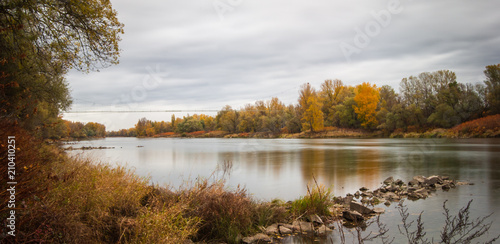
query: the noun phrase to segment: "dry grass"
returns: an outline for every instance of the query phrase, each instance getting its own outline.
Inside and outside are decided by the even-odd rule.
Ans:
[[[308,184],[307,188],[308,194],[301,198],[292,202],[291,211],[297,216],[308,214],[317,214],[321,216],[327,216],[331,215],[329,208],[334,204],[332,200],[333,196],[331,189],[327,188],[323,185],[319,185],[314,178],[314,186],[312,187]]]
[[[45,144],[32,138],[30,134],[12,125],[5,125],[0,135],[4,139],[11,135],[16,135],[16,145],[19,149],[16,154],[16,179],[17,183],[16,188],[16,238],[8,237],[0,240],[3,243],[26,243],[30,242],[67,243],[140,243],[160,242],[175,243],[189,238],[196,233],[199,222],[196,217],[184,217],[185,204],[174,202],[168,205],[157,197],[151,198],[147,206],[145,199],[152,191],[147,178],[136,176],[134,172],[121,167],[112,167],[104,163],[98,163],[87,160],[70,158],[56,147]],[[0,217],[4,218],[10,209],[5,208],[8,193],[4,189],[1,193],[2,207]],[[4,161],[6,155],[4,148],[7,142],[2,142],[2,152],[0,160]],[[5,167],[0,167],[1,173],[7,175]]]
[[[450,129],[449,132],[453,137],[500,137],[500,114],[489,116],[486,117],[470,121],[460,124]]]

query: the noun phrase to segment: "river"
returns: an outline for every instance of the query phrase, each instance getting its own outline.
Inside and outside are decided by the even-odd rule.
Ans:
[[[347,193],[353,193],[363,186],[373,190],[381,186],[381,181],[390,176],[408,182],[414,175],[444,175],[457,180],[474,182],[474,185],[460,186],[447,192],[438,191],[430,198],[414,202],[406,201],[411,213],[424,212],[423,217],[430,237],[437,236],[442,225],[442,205],[445,200],[449,200],[447,204],[453,213],[473,199],[472,208],[472,217],[483,216],[494,213],[489,220],[494,222],[490,234],[500,233],[500,153],[500,139],[232,139],[210,138],[203,139],[163,138],[107,138],[98,140],[82,141],[70,146],[114,147],[114,149],[69,151],[72,155],[96,158],[104,162],[122,165],[135,169],[137,174],[150,177],[151,182],[176,188],[194,181],[199,177],[221,177],[223,172],[219,170],[224,163],[230,162],[232,168],[226,177],[229,187],[244,186],[255,199],[270,200],[277,198],[284,200],[293,200],[307,193],[307,183],[312,183],[313,177],[321,184],[331,187],[334,194],[343,196]],[[397,234],[397,221],[399,217],[393,203],[387,210],[381,219],[392,224],[390,233]]]

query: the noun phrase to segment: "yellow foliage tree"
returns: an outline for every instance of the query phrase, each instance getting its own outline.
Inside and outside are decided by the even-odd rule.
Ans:
[[[354,100],[356,104],[352,106],[354,110],[357,115],[362,127],[367,128],[375,128],[378,124],[376,117],[376,113],[377,105],[380,99],[379,88],[367,82],[363,82],[363,83],[357,86],[356,87]]]
[[[306,109],[303,114],[302,121],[302,125],[303,131],[310,130],[313,132],[316,131],[322,130],[324,127],[324,123],[323,112],[321,111],[322,105],[319,101],[318,97],[315,93],[307,98]]]

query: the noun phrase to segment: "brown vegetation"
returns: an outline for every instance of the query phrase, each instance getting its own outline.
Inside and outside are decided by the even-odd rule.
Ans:
[[[478,119],[466,122],[456,126],[449,130],[450,135],[454,137],[500,137],[500,114],[496,114],[498,115],[493,115]]]

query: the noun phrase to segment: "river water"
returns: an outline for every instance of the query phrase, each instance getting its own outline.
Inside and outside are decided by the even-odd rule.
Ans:
[[[106,138],[97,140],[82,141],[70,146],[114,147],[114,149],[69,151],[72,155],[96,158],[104,162],[122,165],[135,169],[137,174],[150,177],[151,182],[176,188],[194,181],[199,177],[222,177],[221,166],[228,162],[233,166],[226,177],[229,187],[245,186],[255,199],[270,200],[277,198],[284,200],[294,200],[307,193],[307,183],[312,183],[314,178],[321,184],[331,187],[335,195],[345,196],[346,193],[353,193],[363,186],[372,189],[378,188],[383,180],[390,176],[408,182],[414,175],[444,175],[456,180],[471,181],[474,185],[460,186],[447,192],[438,191],[430,198],[414,202],[406,201],[411,213],[419,213],[424,210],[423,217],[429,237],[437,237],[443,222],[442,207],[444,201],[448,200],[447,206],[454,213],[472,199],[472,217],[484,216],[493,213],[489,220],[494,222],[489,236],[500,233],[500,157],[500,139],[222,139],[218,138],[196,139],[166,138]],[[394,204],[389,207],[382,205],[388,211],[380,218],[388,224],[392,235],[398,235],[397,224],[401,221]],[[334,238],[329,242],[337,243],[338,239]],[[303,242],[300,240],[288,240],[288,242]]]

